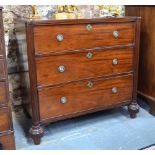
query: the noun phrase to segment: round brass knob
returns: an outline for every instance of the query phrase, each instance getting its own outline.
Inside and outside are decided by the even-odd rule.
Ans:
[[[64,96],[60,98],[60,103],[63,104],[67,103],[67,98]]]
[[[86,55],[87,58],[90,59],[93,57],[93,53],[92,52],[88,52]]]
[[[94,28],[93,27],[91,24],[87,24],[89,25],[86,25],[86,29],[89,31],[90,31]]]
[[[65,70],[65,66],[62,65],[58,67],[58,71],[61,73],[63,73]]]
[[[91,88],[95,85],[90,81],[87,83],[87,85],[90,89]]]
[[[119,91],[118,90],[117,87],[112,87],[112,93],[115,94]]]
[[[57,41],[62,42],[64,40],[64,36],[62,34],[58,34],[56,38],[57,38]]]
[[[117,65],[119,62],[120,61],[116,58],[115,57],[112,61],[113,66],[114,65]]]
[[[113,31],[113,36],[116,38],[118,38],[119,34],[119,32],[117,31]]]

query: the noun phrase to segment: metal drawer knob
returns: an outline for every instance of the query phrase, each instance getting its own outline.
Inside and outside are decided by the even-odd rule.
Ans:
[[[60,98],[60,103],[63,104],[67,103],[67,98],[64,96]]]
[[[116,38],[118,38],[119,34],[119,32],[117,31],[113,31],[113,36]]]
[[[119,91],[118,90],[117,87],[112,87],[112,93],[115,94]]]
[[[62,34],[58,34],[56,38],[57,38],[57,41],[62,42],[64,40],[64,36]]]
[[[89,31],[92,31],[93,27],[91,24],[87,24],[89,25],[86,25],[86,29]]]
[[[62,65],[58,67],[58,71],[61,73],[63,73],[65,70],[65,66]]]
[[[90,80],[87,84],[88,88],[92,88],[94,85]]]
[[[116,58],[115,57],[112,61],[113,66],[114,65],[117,65],[119,62],[120,61]]]
[[[88,52],[86,55],[87,58],[90,59],[93,57],[93,53],[92,52]]]

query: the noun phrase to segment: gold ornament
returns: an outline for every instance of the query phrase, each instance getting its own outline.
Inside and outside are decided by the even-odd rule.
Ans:
[[[41,18],[38,13],[37,6],[35,5],[30,6],[32,7],[32,16],[29,18],[33,18],[37,19]]]
[[[77,18],[78,9],[77,6],[73,5],[58,5],[57,7],[57,11],[54,16],[56,19],[73,19]]]

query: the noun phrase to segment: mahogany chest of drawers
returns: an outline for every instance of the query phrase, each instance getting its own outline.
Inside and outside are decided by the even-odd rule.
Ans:
[[[8,86],[7,73],[6,61],[5,54],[4,37],[3,24],[2,13],[2,9],[0,6],[0,149],[4,149],[8,150],[11,149],[15,149],[14,138],[12,124],[11,109],[10,111],[9,98]]]
[[[130,114],[133,119],[138,111],[138,105],[136,100],[137,86],[137,74],[139,54],[139,42],[140,22],[140,18],[137,17],[125,18],[102,18],[63,20],[32,20],[28,21],[24,20],[20,21],[19,20],[15,21],[17,37],[20,41],[21,35],[25,36],[23,44],[27,44],[28,61],[29,65],[30,89],[32,117],[33,123],[30,132],[35,144],[39,144],[44,131],[41,125],[52,122],[72,117],[119,106],[128,105]]]

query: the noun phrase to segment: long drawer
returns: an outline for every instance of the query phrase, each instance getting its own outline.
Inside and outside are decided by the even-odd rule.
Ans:
[[[8,120],[10,120],[9,116],[9,112],[8,108],[0,108],[0,132],[2,132],[6,130],[9,130],[10,128],[10,121]]]
[[[95,79],[76,82],[73,82],[65,85],[49,88],[40,89],[38,93],[39,97],[40,119],[43,120],[55,118],[68,115],[73,113],[77,113],[82,111],[86,111],[91,109],[100,108],[98,107],[106,108],[109,106],[113,105],[113,106],[118,104],[122,102],[131,101],[132,96],[133,84],[133,75],[129,75],[127,76],[123,76],[106,79],[102,78]]]
[[[38,52],[43,52],[41,53],[49,52],[65,50],[69,50],[85,48],[89,48],[105,46],[123,45],[128,44],[133,44],[134,42],[135,27],[135,23],[131,22],[127,23],[116,23],[108,24],[110,23],[98,24],[89,24],[69,25],[49,26],[35,26],[34,29],[34,39],[35,51]]]
[[[104,50],[87,51],[83,51],[76,53],[61,55],[46,57],[36,58],[37,74],[37,78],[38,86],[42,86],[55,84],[78,80],[86,78],[91,78],[98,77],[106,75],[106,76],[119,73],[128,72],[133,70],[133,48],[125,48],[127,49],[122,49],[108,50],[104,51]]]

